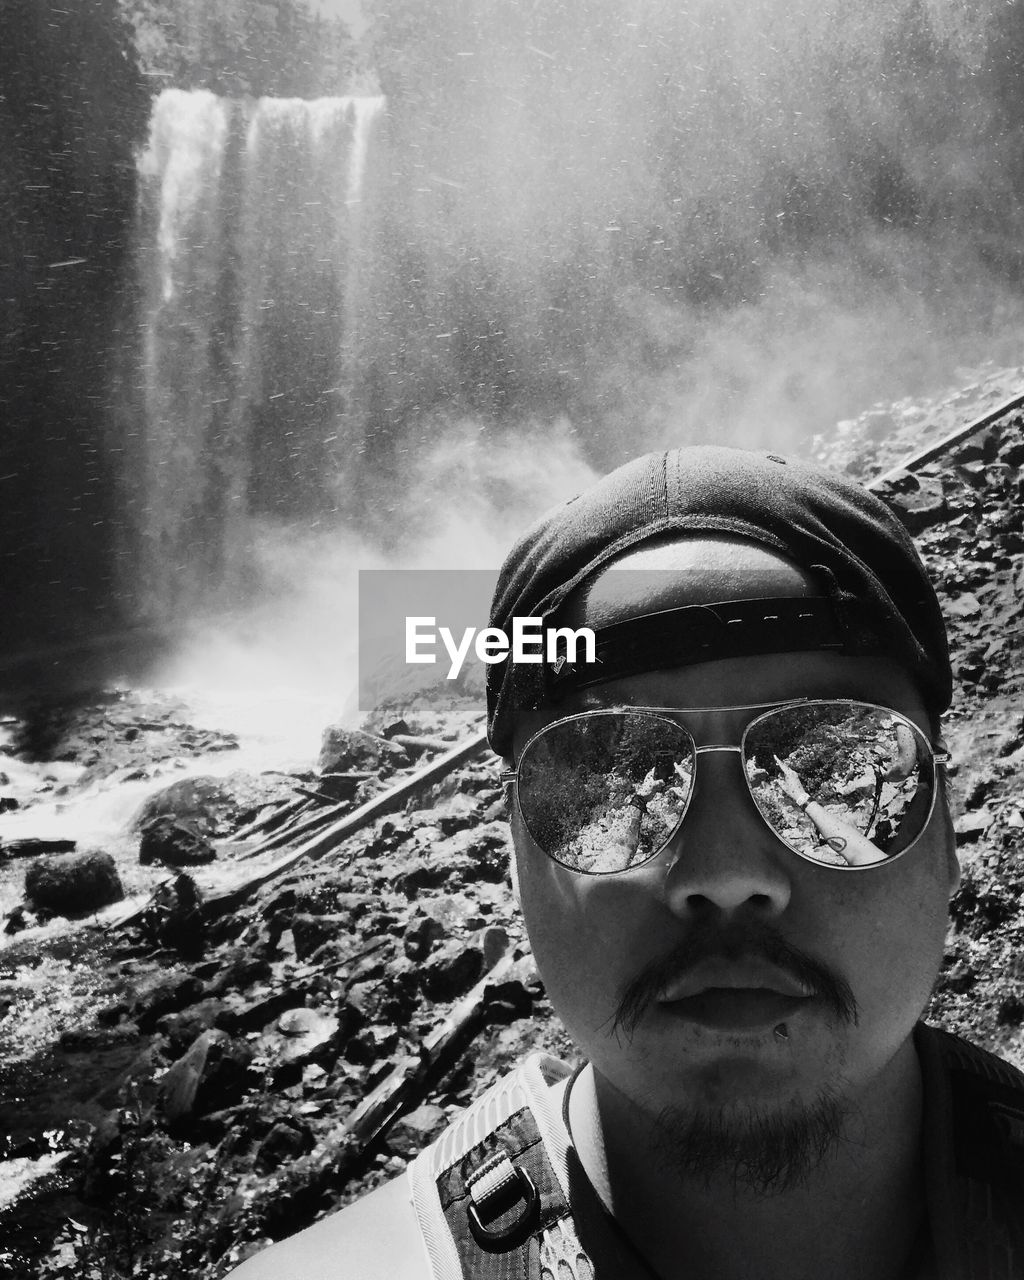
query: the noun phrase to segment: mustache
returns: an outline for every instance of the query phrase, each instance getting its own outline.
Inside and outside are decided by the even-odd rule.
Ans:
[[[719,926],[698,928],[666,954],[649,962],[625,988],[612,1020],[612,1032],[617,1038],[622,1034],[630,1041],[644,1015],[670,981],[686,973],[688,969],[709,959],[731,961],[760,959],[788,973],[824,1001],[838,1021],[856,1025],[859,1019],[858,1006],[849,983],[823,961],[791,944],[772,928],[723,928]]]

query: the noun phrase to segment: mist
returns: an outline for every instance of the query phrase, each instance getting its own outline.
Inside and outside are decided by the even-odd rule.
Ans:
[[[171,676],[206,665],[211,682],[267,668],[339,675],[357,567],[494,567],[524,525],[598,474],[641,451],[703,441],[806,453],[814,436],[879,402],[946,392],[983,362],[1018,363],[1023,330],[1024,20],[1019,4],[921,0],[674,4],[664,0],[546,2],[366,0],[359,66],[344,98],[250,98],[154,84],[149,132],[135,143],[136,213],[123,252],[116,353],[105,350],[104,422],[90,442],[101,479],[91,490],[93,560],[69,584],[79,603],[105,598],[122,621],[166,633],[177,653]],[[63,546],[80,543],[75,493],[55,505]]]

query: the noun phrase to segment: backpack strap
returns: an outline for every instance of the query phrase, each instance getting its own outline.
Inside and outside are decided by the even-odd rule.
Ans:
[[[1024,1076],[1011,1065],[949,1033],[920,1024],[914,1034],[922,1069],[925,1094],[925,1167],[926,1191],[936,1261],[942,1280],[1024,1280]]]
[[[461,1261],[463,1280],[533,1280],[540,1273],[540,1235],[570,1212],[532,1112],[524,1107],[481,1140],[456,1165],[442,1172],[437,1179],[438,1198]]]

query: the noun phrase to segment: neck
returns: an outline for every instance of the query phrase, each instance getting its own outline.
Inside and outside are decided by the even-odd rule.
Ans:
[[[879,1280],[903,1278],[924,1211],[920,1148],[922,1095],[919,1064],[910,1040],[862,1094],[847,1098],[842,1134],[802,1178],[767,1191],[745,1184],[730,1172],[690,1175],[667,1161],[654,1119],[589,1066],[575,1082],[568,1106],[573,1139],[582,1164],[597,1193],[649,1266],[664,1280],[686,1275],[687,1280],[730,1280],[751,1275],[754,1258],[759,1280],[816,1280],[825,1273],[835,1280],[868,1274]]]

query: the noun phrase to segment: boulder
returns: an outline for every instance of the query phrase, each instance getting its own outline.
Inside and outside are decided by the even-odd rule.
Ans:
[[[142,807],[133,823],[136,830],[141,830],[157,817],[168,817],[191,826],[203,836],[225,837],[264,806],[291,799],[294,794],[294,779],[284,775],[270,774],[254,775],[240,770],[225,777],[201,776],[179,779],[150,797]]]
[[[176,819],[170,816],[159,816],[148,821],[142,829],[139,853],[139,862],[144,865],[159,862],[169,866],[185,866],[206,864],[216,859],[216,851],[211,843],[192,822]]]
[[[101,851],[44,858],[32,865],[26,871],[25,896],[34,909],[68,917],[84,915],[124,898],[124,891],[112,856]]]
[[[225,1107],[237,1101],[256,1081],[250,1069],[254,1056],[253,1050],[243,1041],[233,1040],[222,1030],[214,1028],[201,1033],[183,1056],[173,1063],[162,1078],[160,1086],[160,1105],[168,1121],[173,1124],[189,1117]]]
[[[324,731],[318,766],[321,773],[345,773],[353,771],[391,769],[410,763],[408,754],[402,747],[384,738],[364,731],[337,726],[329,726]]]

